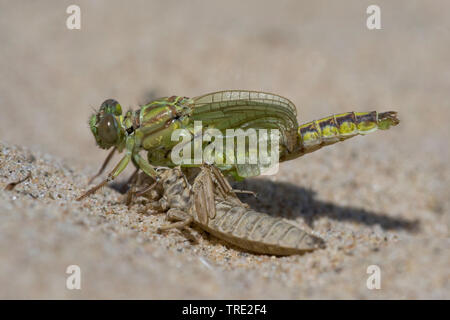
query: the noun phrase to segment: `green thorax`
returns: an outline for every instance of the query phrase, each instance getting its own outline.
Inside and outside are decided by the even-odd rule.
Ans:
[[[189,98],[178,96],[166,97],[155,100],[143,106],[138,110],[132,112],[128,112],[124,120],[125,125],[133,128],[135,139],[139,142],[140,148],[148,151],[148,159],[162,165],[168,165],[167,160],[162,160],[177,142],[171,139],[172,132],[177,129],[182,129],[187,127],[191,111]]]

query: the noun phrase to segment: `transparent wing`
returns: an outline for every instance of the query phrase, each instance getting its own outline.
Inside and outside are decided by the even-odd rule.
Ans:
[[[262,128],[277,128],[283,131],[298,128],[296,109],[295,105],[287,99],[278,95],[263,92],[240,90],[227,90],[208,94],[193,98],[193,114],[192,116],[193,120],[201,120],[204,126],[214,127],[221,130],[237,128],[253,128],[257,129]]]

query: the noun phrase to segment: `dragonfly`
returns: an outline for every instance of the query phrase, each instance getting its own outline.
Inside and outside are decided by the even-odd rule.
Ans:
[[[278,153],[280,162],[291,160],[329,145],[360,135],[364,135],[377,130],[385,130],[400,123],[395,111],[381,112],[347,112],[330,116],[299,125],[297,118],[297,110],[294,104],[288,99],[276,94],[257,91],[241,90],[227,90],[207,94],[191,98],[180,96],[163,97],[152,101],[134,111],[130,110],[123,114],[121,105],[115,99],[108,99],[101,104],[99,111],[90,117],[89,126],[97,144],[102,149],[112,149],[99,171],[90,181],[102,174],[115,152],[124,152],[124,156],[101,183],[90,189],[76,200],[80,200],[91,195],[114,179],[132,162],[137,170],[141,170],[150,177],[157,179],[156,166],[173,168],[180,163],[174,163],[171,156],[172,151],[179,141],[172,139],[172,134],[175,130],[182,129],[191,134],[194,142],[196,135],[194,124],[200,120],[204,129],[217,129],[226,137],[227,129],[275,129],[279,131]],[[224,174],[239,180],[260,174],[251,164],[236,164],[216,165]],[[186,164],[185,167],[198,166],[202,164]],[[204,150],[209,142],[205,142],[201,146]],[[141,151],[146,151],[146,159],[141,155]]]

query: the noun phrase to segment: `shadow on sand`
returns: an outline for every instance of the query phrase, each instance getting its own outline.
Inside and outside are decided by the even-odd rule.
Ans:
[[[305,223],[312,227],[315,219],[324,216],[334,220],[343,221],[350,221],[370,226],[379,224],[385,230],[403,229],[411,232],[415,232],[419,230],[419,221],[390,216],[386,213],[379,213],[373,212],[360,208],[348,206],[341,206],[328,202],[315,199],[316,197],[316,192],[296,185],[284,182],[275,182],[265,179],[251,179],[251,178],[239,183],[233,183],[233,186],[238,189],[255,191],[258,197],[246,194],[238,194],[239,198],[250,205],[254,209],[272,215],[292,219],[300,216],[304,219]],[[128,190],[127,180],[114,182],[108,186],[123,194]]]
[[[419,221],[406,219],[397,217],[392,217],[385,213],[378,213],[369,211],[365,209],[348,206],[341,206],[328,202],[315,199],[316,197],[316,192],[293,184],[282,182],[275,182],[265,179],[248,179],[243,182],[235,183],[234,187],[245,190],[250,190],[257,193],[257,198],[251,195],[243,194],[239,194],[240,198],[256,210],[267,213],[273,216],[278,216],[292,219],[296,217],[301,216],[308,225],[312,227],[315,219],[324,216],[334,220],[343,221],[352,221],[370,226],[379,224],[384,230],[401,229],[413,232],[418,231],[419,227]]]

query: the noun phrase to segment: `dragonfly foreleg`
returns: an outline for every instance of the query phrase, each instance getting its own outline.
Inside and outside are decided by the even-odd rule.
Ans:
[[[99,170],[97,174],[90,178],[90,179],[88,182],[88,184],[91,184],[94,180],[96,178],[101,175],[112,158],[117,148],[115,146],[110,153],[108,155],[104,161],[104,162]]]
[[[150,163],[139,155],[137,152],[133,154],[133,158],[135,162],[142,171],[143,171],[149,176],[153,178],[156,178],[158,174]]]
[[[112,181],[125,169],[129,162],[131,158],[131,151],[127,150],[127,151],[125,155],[116,166],[109,174],[107,178],[102,182],[89,190],[77,199],[77,201],[79,201],[92,194],[93,194],[104,186],[108,183]]]

